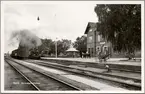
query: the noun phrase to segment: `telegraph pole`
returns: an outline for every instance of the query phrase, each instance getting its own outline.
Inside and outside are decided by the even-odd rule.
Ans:
[[[57,38],[56,36],[55,48],[55,56],[57,59]],[[56,20],[56,14],[55,12],[54,19],[54,24]],[[56,25],[54,25],[54,32],[56,29]]]
[[[57,59],[57,39],[56,37],[55,49],[55,56]]]

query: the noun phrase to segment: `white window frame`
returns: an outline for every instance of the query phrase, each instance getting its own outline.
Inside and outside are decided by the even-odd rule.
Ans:
[[[102,41],[101,40],[101,35],[98,35],[98,42]]]
[[[103,48],[103,52],[105,48],[106,47],[109,52],[109,46],[105,46]]]
[[[92,32],[93,31],[92,27],[90,30],[89,28],[89,32]]]
[[[90,44],[93,40],[93,36],[89,36],[88,39],[88,41]]]
[[[101,50],[101,46],[96,46],[96,51],[98,51],[98,47],[100,51]]]

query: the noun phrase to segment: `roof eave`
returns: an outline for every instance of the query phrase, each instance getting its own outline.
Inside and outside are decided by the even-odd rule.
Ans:
[[[89,23],[88,24],[84,34],[87,34],[88,33]]]

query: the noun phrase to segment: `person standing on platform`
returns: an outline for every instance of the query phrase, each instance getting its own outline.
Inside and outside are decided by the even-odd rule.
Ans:
[[[98,55],[97,53],[99,61],[100,62],[102,62],[102,53],[103,49],[102,51],[102,45],[100,49],[98,47]]]
[[[104,60],[106,63],[106,60],[109,54],[109,52],[107,48],[108,47],[104,47]]]

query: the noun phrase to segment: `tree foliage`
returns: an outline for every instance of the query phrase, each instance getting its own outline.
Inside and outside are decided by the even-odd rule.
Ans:
[[[71,40],[63,39],[58,41],[57,42],[58,54],[58,56],[61,52],[62,53],[64,54],[66,51],[66,49],[67,51],[70,46],[71,42]]]
[[[126,4],[122,4],[124,5],[119,4],[115,5],[106,4],[100,4],[95,7],[95,11],[98,17],[99,23],[98,21],[97,29],[102,36],[108,41],[109,41],[113,44],[114,50],[119,51],[126,51],[130,53],[134,52],[137,49],[141,49],[141,5],[139,4],[134,4],[136,5],[130,4],[132,5]]]
[[[55,49],[52,49],[52,45],[54,45],[53,41],[50,39],[41,39],[42,43],[43,44],[38,47],[40,53],[41,51],[43,54],[44,51],[48,51],[49,53],[47,54],[53,53],[51,52]]]
[[[82,37],[77,37],[76,41],[74,43],[74,47],[80,52],[80,56],[82,52],[85,53],[86,53],[87,49],[87,37],[85,36],[80,36]]]
[[[34,51],[35,49],[35,52],[37,48],[38,49],[39,53],[51,55],[51,54],[55,54],[55,52],[56,48],[55,50],[56,45],[56,41],[54,41],[51,39],[41,39],[42,43],[39,47],[38,47],[30,50]],[[58,40],[57,43],[57,52],[58,56],[60,53],[65,53],[65,51],[69,48],[71,41],[66,39],[61,39],[63,40]],[[45,51],[48,51],[48,53],[45,53]]]

